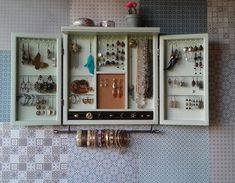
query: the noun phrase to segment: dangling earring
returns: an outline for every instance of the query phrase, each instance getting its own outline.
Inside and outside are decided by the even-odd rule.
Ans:
[[[52,58],[52,52],[48,44],[47,53],[47,58],[51,60]]]
[[[117,89],[118,87],[117,92],[117,94],[119,98],[122,98],[123,94],[122,80],[121,78],[118,83]]]
[[[24,80],[24,77],[23,80],[20,85],[21,90],[23,91],[27,89],[27,84]]]
[[[173,108],[177,108],[177,102],[175,97],[174,95],[174,99],[172,103],[173,103]]]
[[[53,80],[51,75],[49,75],[47,81],[47,92],[52,92],[56,90],[56,85]]]
[[[39,75],[37,82],[34,84],[34,87],[37,92],[42,93],[46,91],[46,87],[44,82],[43,79],[42,75]]]
[[[117,96],[117,86],[116,79],[113,78],[112,90],[112,94],[115,99]]]
[[[169,102],[169,108],[173,108],[174,106],[174,102],[172,98],[172,96]]]

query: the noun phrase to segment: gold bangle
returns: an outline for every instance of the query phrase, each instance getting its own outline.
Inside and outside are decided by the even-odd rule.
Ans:
[[[107,148],[109,148],[109,130],[107,130],[109,129],[105,130],[105,143]]]
[[[121,148],[122,147],[120,143],[120,134],[121,130],[118,130],[117,137],[117,143],[119,148]]]
[[[92,130],[92,147],[95,147],[95,130]]]
[[[91,134],[90,130],[88,130],[87,135],[87,147],[90,147],[90,140]]]
[[[97,147],[98,141],[97,130],[94,130],[94,142],[93,146],[96,147]]]
[[[122,144],[122,147],[127,147],[129,143],[129,141],[128,132],[124,130],[123,132],[122,130],[122,136],[121,134],[122,138],[120,143]]]
[[[87,147],[87,130],[82,130],[81,137],[81,147]]]
[[[114,140],[115,148],[119,147],[118,146],[117,141],[117,134],[118,130],[115,130],[114,135]]]
[[[110,147],[113,147],[114,145],[114,130],[110,130],[109,137],[109,143]]]

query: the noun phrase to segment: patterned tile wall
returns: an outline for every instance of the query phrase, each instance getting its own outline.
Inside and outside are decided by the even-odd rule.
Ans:
[[[209,154],[210,152],[209,164],[210,182],[217,183],[233,183],[235,179],[235,145],[234,141],[235,137],[234,133],[235,129],[235,115],[234,111],[235,93],[235,31],[235,1],[231,0],[208,0],[208,27],[210,46],[210,94],[210,112],[211,126],[209,132],[210,145]]]
[[[126,26],[125,17],[128,13],[126,8],[125,5],[128,1],[126,0],[100,0],[96,1],[90,0],[78,0],[80,1],[74,0],[70,0],[70,4],[69,15],[70,24],[72,24],[75,19],[85,17],[90,18],[94,21],[97,26],[100,22],[104,20],[110,20],[115,21],[115,25],[118,26]],[[135,1],[138,2],[139,0]]]
[[[9,122],[10,120],[10,94],[9,96],[10,90],[10,51],[1,51],[0,49],[0,71],[1,75],[0,80],[0,117],[0,122]]]
[[[18,128],[16,127],[12,127],[8,124],[0,124],[0,136],[2,137],[0,140],[0,182],[18,182],[22,183],[26,182],[30,183],[37,182],[61,182],[66,183],[68,175],[68,141],[69,143],[68,135],[63,136],[55,135],[51,128],[47,128],[23,127]]]
[[[193,33],[207,32],[207,0],[199,0],[195,1],[183,0],[140,0],[141,7],[140,9],[140,13],[142,17],[143,21],[143,26],[150,26],[161,27],[161,32],[167,34]]]
[[[0,21],[1,25],[0,32],[0,50],[10,50],[10,40],[11,32],[21,32],[42,33],[60,33],[61,26],[68,25],[68,12],[69,2],[66,0],[39,0],[41,1],[35,0],[10,0],[12,1],[4,0],[0,0],[1,5],[0,8]]]

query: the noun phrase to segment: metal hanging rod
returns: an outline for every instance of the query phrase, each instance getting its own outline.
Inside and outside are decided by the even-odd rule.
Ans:
[[[161,131],[157,129],[153,129],[153,125],[150,126],[152,127],[148,130],[126,130],[127,132],[132,133],[150,133],[154,134],[161,133]],[[77,130],[71,130],[71,126],[69,125],[67,130],[54,130],[54,134],[73,134],[77,133]]]

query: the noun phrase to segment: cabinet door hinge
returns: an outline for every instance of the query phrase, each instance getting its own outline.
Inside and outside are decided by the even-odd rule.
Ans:
[[[62,48],[62,57],[64,54],[64,48]]]
[[[160,52],[159,48],[158,50],[157,48],[156,52],[159,57]]]
[[[61,99],[61,106],[64,106],[64,99]]]

